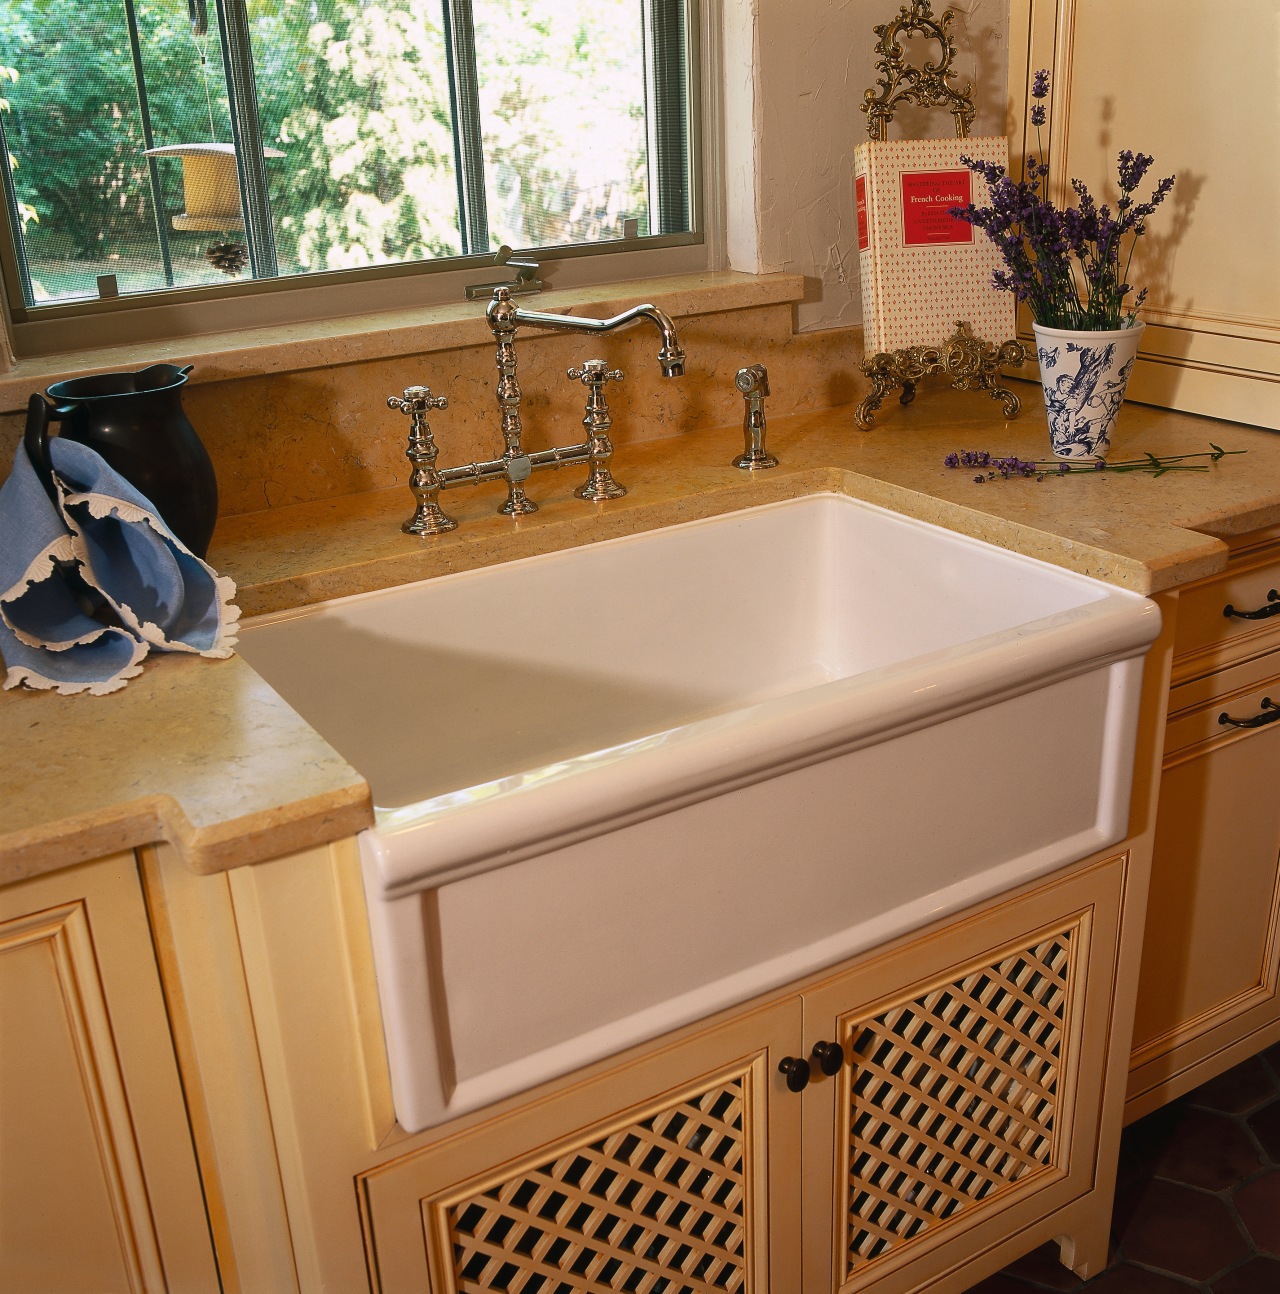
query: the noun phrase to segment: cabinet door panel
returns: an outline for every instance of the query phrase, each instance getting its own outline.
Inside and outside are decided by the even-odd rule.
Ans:
[[[1249,1010],[1274,1002],[1277,967],[1277,856],[1280,849],[1280,725],[1276,725],[1193,746],[1167,760],[1162,782],[1147,925],[1134,1038],[1137,1066]],[[1243,697],[1229,695],[1209,703],[1210,719],[1222,710],[1247,716],[1257,711],[1256,687]]]
[[[359,1185],[373,1267],[383,1294],[413,1291],[526,1294],[536,1290],[715,1289],[799,1294],[799,1144],[801,1097],[786,1090],[776,1062],[799,1043],[799,1004],[793,1000],[742,1018],[439,1144],[411,1153],[360,1176]]]
[[[127,854],[0,888],[0,1288],[31,1294],[64,1294],[68,1291],[215,1291],[219,1283],[133,854]]]
[[[1031,49],[1027,58],[1011,58],[1015,76],[1046,66],[1055,70],[1047,142],[1057,195],[1071,199],[1067,178],[1080,178],[1101,201],[1115,202],[1116,152],[1136,148],[1156,156],[1150,180],[1172,173],[1178,177],[1171,197],[1155,215],[1135,254],[1128,281],[1149,287],[1142,351],[1128,390],[1131,399],[1274,428],[1280,420],[1280,278],[1273,270],[1280,256],[1280,226],[1273,217],[1280,200],[1280,170],[1253,158],[1273,157],[1280,89],[1280,8],[1271,0],[1220,0],[1212,4],[1184,0],[1030,0]],[[1026,152],[1040,154],[1036,131],[1029,131]],[[1191,86],[1225,88],[1211,99]],[[1029,118],[1031,99],[1017,117]]]
[[[159,1271],[155,1242],[143,1213],[141,1235],[136,1235],[135,1207],[145,1200],[138,1161],[127,1132],[118,1069],[111,1054],[94,1056],[95,1044],[86,1012],[101,1013],[101,1003],[85,1003],[76,981],[85,977],[85,924],[82,910],[75,905],[43,913],[35,921],[9,921],[0,926],[0,1201],[0,1288],[40,1294],[91,1288],[109,1292],[141,1289],[144,1270]]]
[[[832,1211],[806,1210],[806,1270],[834,1273],[811,1289],[912,1291],[1014,1230],[1090,1189],[1124,865],[1115,858],[886,956],[805,997],[806,1042],[819,1032],[841,1043],[848,1063],[828,1086],[836,1134],[822,1146],[806,1119],[806,1151],[831,1186]]]

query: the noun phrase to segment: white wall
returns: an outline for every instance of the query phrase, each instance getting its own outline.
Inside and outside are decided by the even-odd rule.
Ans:
[[[724,0],[722,17],[726,251],[731,268],[752,272],[783,271],[805,275],[807,292],[797,311],[797,326],[804,331],[858,324],[861,320],[852,178],[852,149],[867,136],[865,115],[859,110],[864,91],[875,84],[874,26],[891,21],[900,12],[894,0]],[[973,134],[1004,134],[1010,0],[934,0],[934,15],[953,9],[959,84],[973,80],[978,114]],[[955,129],[950,114],[909,109],[894,117],[889,137],[949,136]],[[920,54],[937,55],[936,43],[919,42]]]

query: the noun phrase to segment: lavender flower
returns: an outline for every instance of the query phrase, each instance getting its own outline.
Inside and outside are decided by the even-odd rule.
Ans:
[[[1114,473],[1143,472],[1158,476],[1175,471],[1207,471],[1223,458],[1248,452],[1244,450],[1228,451],[1210,441],[1210,452],[1158,456],[1148,451],[1143,457],[1109,463],[1102,459],[1062,461],[1054,460],[1022,460],[1015,456],[997,457],[986,451],[950,452],[942,461],[947,468],[980,467],[992,469],[971,478],[976,483],[1019,477],[1035,477],[1042,482],[1049,474],[1060,475],[1108,471]],[[1187,461],[1208,457],[1210,464]]]
[[[1036,321],[1042,325],[1082,330],[1115,329],[1132,325],[1145,298],[1145,288],[1125,307],[1133,291],[1127,279],[1136,239],[1145,233],[1146,221],[1172,190],[1174,176],[1161,180],[1144,203],[1133,196],[1155,160],[1149,155],[1122,149],[1118,156],[1119,195],[1114,212],[1108,204],[1099,205],[1080,180],[1071,179],[1077,205],[1061,210],[1049,200],[1049,165],[1038,141],[1037,156],[1028,156],[1022,178],[1016,181],[999,165],[964,156],[964,164],[988,186],[987,204],[950,208],[950,214],[984,232],[998,248],[1005,265],[992,273],[992,286],[1027,302]],[[1040,69],[1033,77],[1031,123],[1038,131],[1047,122],[1048,70]]]

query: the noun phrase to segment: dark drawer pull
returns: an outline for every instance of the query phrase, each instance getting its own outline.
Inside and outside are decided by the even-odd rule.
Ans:
[[[1238,610],[1230,604],[1225,605],[1223,612],[1224,617],[1251,620],[1262,620],[1280,614],[1280,592],[1272,588],[1267,594],[1267,605],[1251,611]]]
[[[1223,712],[1218,719],[1219,725],[1248,729],[1255,729],[1275,722],[1280,721],[1280,706],[1268,697],[1264,697],[1261,702],[1261,708],[1263,712],[1246,719],[1236,719]]]
[[[844,1063],[845,1057],[843,1049],[838,1042],[817,1041],[811,1051],[812,1058],[818,1065],[823,1074],[829,1077],[833,1076],[839,1072]]]
[[[778,1068],[781,1073],[785,1075],[788,1089],[793,1092],[800,1092],[807,1086],[811,1076],[811,1067],[808,1061],[802,1058],[786,1057],[780,1061]]]

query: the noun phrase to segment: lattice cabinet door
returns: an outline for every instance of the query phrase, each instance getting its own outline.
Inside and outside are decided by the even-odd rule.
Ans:
[[[800,1002],[793,998],[649,1055],[361,1175],[358,1181],[374,1285],[385,1294],[427,1294],[607,1294],[687,1294],[722,1291],[738,1294],[799,1294],[801,1100],[787,1089],[777,1063],[800,1045]]]
[[[805,994],[805,1048],[838,1042],[844,1059],[838,1071],[805,1091],[806,1184],[815,1194],[829,1189],[830,1210],[805,1204],[805,1290],[895,1294],[928,1289],[940,1275],[1091,1189],[1125,860],[1111,859],[1012,901],[1001,901],[945,930],[871,961]]]

